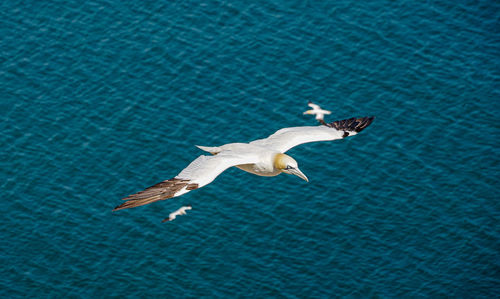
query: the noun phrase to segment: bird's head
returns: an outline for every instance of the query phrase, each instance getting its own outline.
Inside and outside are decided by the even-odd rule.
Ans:
[[[308,178],[299,170],[297,162],[291,157],[285,154],[279,153],[275,155],[274,160],[274,167],[282,172],[295,175],[303,179],[308,182]]]
[[[314,111],[313,110],[309,110],[302,113],[305,115],[308,114],[314,114]]]

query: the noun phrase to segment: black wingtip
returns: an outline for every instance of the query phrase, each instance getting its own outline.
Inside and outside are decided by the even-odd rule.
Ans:
[[[356,126],[355,130],[359,133],[360,132],[367,127],[372,123],[375,117],[374,116],[370,116],[368,117],[364,117],[360,119],[356,120],[361,122]]]
[[[326,125],[333,128],[337,129],[337,130],[346,132],[351,131],[358,133],[360,132],[370,125],[373,121],[375,117],[374,116],[370,116],[368,117],[357,118],[353,118],[337,121],[335,121]],[[350,135],[343,134],[347,136],[343,136],[346,137]]]

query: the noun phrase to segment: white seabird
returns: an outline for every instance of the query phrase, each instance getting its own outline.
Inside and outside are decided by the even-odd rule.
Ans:
[[[261,176],[274,176],[284,173],[295,175],[307,181],[307,177],[299,170],[297,162],[290,156],[284,153],[290,149],[303,143],[334,140],[356,135],[372,123],[374,117],[362,117],[337,121],[324,125],[283,128],[266,138],[253,141],[249,143],[231,143],[216,147],[196,146],[199,148],[212,154],[212,156],[202,155],[193,161],[175,177],[156,184],[144,190],[124,198],[126,202],[116,207],[113,211],[140,206],[154,202],[182,195],[211,183],[217,176],[230,167],[236,167],[250,173]]]
[[[174,220],[177,216],[182,215],[186,215],[186,210],[191,210],[192,208],[191,204],[186,206],[184,206],[173,212],[169,214],[169,217],[164,219],[162,222],[170,221]]]
[[[322,109],[319,105],[315,104],[310,101],[308,102],[308,106],[312,108],[312,110],[305,111],[303,114],[307,114],[316,115],[316,120],[317,120],[324,125],[326,125],[326,123],[324,121],[324,117],[325,113],[327,115],[331,114],[331,111],[326,110]]]

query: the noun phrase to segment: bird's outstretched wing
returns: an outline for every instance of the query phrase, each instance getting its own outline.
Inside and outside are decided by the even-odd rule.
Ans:
[[[321,108],[319,105],[315,104],[310,101],[308,102],[308,106],[312,108],[313,109],[318,110],[322,109]]]
[[[113,211],[140,206],[154,202],[182,195],[192,190],[200,188],[210,183],[220,174],[228,168],[236,165],[252,163],[256,163],[258,158],[256,153],[235,153],[228,151],[214,156],[208,156],[202,155],[193,161],[174,178],[158,183],[144,190],[124,198],[126,202],[114,208]]]
[[[345,138],[345,137],[355,135],[371,124],[374,119],[373,115],[372,117],[353,118],[337,121],[319,126],[308,126],[284,128],[279,130],[267,138],[256,140],[250,143],[255,145],[267,147],[274,149],[283,153],[296,146],[305,143],[320,141],[326,141]]]

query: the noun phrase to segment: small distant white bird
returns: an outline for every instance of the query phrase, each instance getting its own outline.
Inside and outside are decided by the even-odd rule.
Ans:
[[[113,211],[140,206],[161,200],[179,196],[209,184],[219,175],[228,168],[234,166],[247,172],[261,176],[274,176],[284,173],[295,175],[307,181],[307,177],[299,170],[297,162],[290,156],[283,153],[298,145],[310,142],[334,140],[356,135],[372,123],[374,117],[362,117],[337,121],[324,125],[283,128],[266,138],[253,141],[249,143],[231,143],[216,147],[197,146],[202,150],[209,152],[212,156],[202,155],[193,161],[175,177],[152,186],[140,192],[131,195],[125,198],[126,202],[116,207]]]
[[[174,220],[177,216],[182,215],[186,215],[186,210],[191,210],[192,208],[191,204],[186,206],[184,206],[173,212],[169,214],[169,217],[164,219],[162,222],[170,221]]]
[[[308,106],[312,108],[312,110],[305,111],[303,114],[307,114],[316,115],[316,120],[317,120],[324,125],[326,125],[326,123],[324,121],[324,117],[325,113],[327,115],[331,114],[331,111],[326,110],[322,109],[319,105],[315,104],[310,101],[308,102]]]

